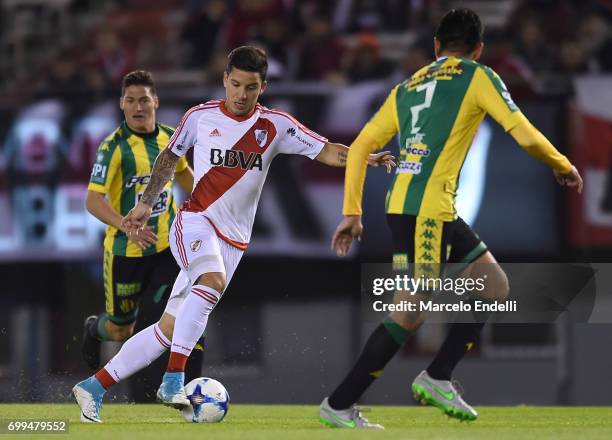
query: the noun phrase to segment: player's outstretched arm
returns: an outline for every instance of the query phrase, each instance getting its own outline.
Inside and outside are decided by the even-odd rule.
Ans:
[[[345,154],[343,166],[346,166],[343,209],[344,218],[338,226],[332,238],[331,246],[338,256],[346,256],[354,239],[360,240],[363,230],[363,226],[361,222],[363,189],[367,170],[367,165],[374,166],[384,165],[389,173],[395,164],[395,159],[387,150],[376,154],[372,153],[382,147],[399,131],[397,120],[396,93],[399,86],[395,86],[392,90],[382,106],[361,131],[357,137],[352,143],[349,152]]]
[[[149,182],[140,200],[136,205],[122,220],[122,226],[129,230],[141,228],[145,225],[151,214],[153,206],[158,199],[161,192],[164,187],[174,174],[179,157],[168,149],[164,149],[158,156],[155,162]]]
[[[552,168],[556,179],[559,184],[572,187],[576,187],[578,193],[582,193],[583,182],[581,177],[577,170],[566,157],[559,152],[542,133],[538,130],[528,121],[524,120],[518,124],[509,131],[510,135],[532,156],[542,161]]]
[[[324,147],[316,158],[320,162],[330,166],[339,167],[346,167],[348,155],[350,150],[349,147],[342,144],[334,143],[326,143]],[[369,154],[367,158],[368,165],[373,167],[384,166],[386,167],[388,174],[396,164],[395,163],[395,158],[390,151],[384,151],[377,153]]]

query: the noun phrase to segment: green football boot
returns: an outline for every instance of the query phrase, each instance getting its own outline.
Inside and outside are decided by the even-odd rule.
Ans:
[[[384,429],[383,425],[371,423],[362,415],[360,410],[356,405],[344,410],[336,410],[330,407],[327,396],[320,405],[320,415],[319,420],[325,425],[329,427],[336,428],[363,429]]]
[[[437,407],[447,415],[454,418],[461,420],[473,421],[477,419],[478,413],[462,399],[461,395],[454,384],[450,381],[433,379],[426,371],[422,371],[415,379],[412,384],[412,390],[415,400],[424,405],[431,405]]]

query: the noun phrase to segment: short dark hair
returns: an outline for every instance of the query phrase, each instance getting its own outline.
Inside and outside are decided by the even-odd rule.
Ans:
[[[152,94],[156,95],[155,85],[152,73],[148,71],[142,70],[137,70],[129,73],[124,76],[122,80],[121,87],[121,96],[123,96],[127,87],[135,85],[141,85],[149,88]]]
[[[479,17],[472,9],[465,8],[451,10],[444,15],[439,24],[436,31],[435,36],[440,43],[440,50],[447,50],[467,54],[473,51],[483,40],[484,27]]]
[[[240,46],[231,51],[228,56],[228,62],[226,70],[228,75],[234,67],[235,68],[250,72],[256,72],[260,74],[263,83],[266,79],[268,65],[266,52],[262,49],[254,46]]]

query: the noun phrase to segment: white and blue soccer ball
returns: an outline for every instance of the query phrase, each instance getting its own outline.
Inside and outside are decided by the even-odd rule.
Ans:
[[[230,399],[227,391],[221,383],[213,379],[204,377],[200,377],[192,380],[185,386],[185,391],[189,400],[192,404],[181,411],[182,415],[186,421],[196,423],[214,423],[222,421],[228,412]]]

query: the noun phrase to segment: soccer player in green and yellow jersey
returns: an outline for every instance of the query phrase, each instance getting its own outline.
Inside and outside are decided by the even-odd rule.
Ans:
[[[508,294],[508,279],[486,246],[463,220],[456,215],[455,202],[460,171],[477,129],[486,114],[490,115],[529,153],[551,167],[558,182],[582,190],[582,180],[576,169],[526,118],[515,104],[500,77],[491,69],[476,62],[483,49],[483,27],[478,16],[468,8],[449,11],[441,20],[434,41],[437,59],[394,88],[380,109],[363,129],[350,148],[345,179],[344,216],[332,239],[332,246],[340,256],[346,255],[353,240],[362,236],[361,202],[366,170],[365,159],[369,153],[383,146],[395,135],[399,133],[400,153],[398,168],[386,197],[386,212],[394,243],[394,268],[413,263],[414,277],[418,277],[419,264],[464,263],[472,276],[484,267],[488,278],[482,298],[491,301],[503,300]],[[321,403],[320,418],[327,425],[343,427],[381,428],[362,417],[353,405],[422,322],[419,312],[392,312],[372,333],[354,367],[334,392]],[[415,379],[411,387],[418,400],[434,405],[449,415],[460,419],[475,420],[478,414],[461,397],[451,382],[452,370],[477,340],[484,322],[472,323],[454,324],[433,363]]]
[[[153,214],[145,227],[135,233],[124,229],[121,225],[121,220],[137,203],[149,180],[152,168],[157,156],[167,145],[175,129],[156,122],[156,110],[159,104],[152,75],[145,71],[133,71],[123,78],[120,105],[126,120],[103,141],[98,149],[89,184],[86,205],[89,212],[108,225],[104,242],[103,278],[106,301],[106,313],[86,318],[83,343],[83,358],[92,370],[98,369],[100,361],[100,342],[104,340],[125,341],[133,334],[140,297],[144,294],[160,305],[159,316],[166,302],[161,299],[168,295],[179,271],[169,248],[169,230],[177,210],[172,189],[172,180],[165,186],[153,209]],[[177,182],[186,193],[191,193],[194,179],[192,171],[183,157],[177,166],[175,177]],[[202,368],[200,359],[194,368]]]

